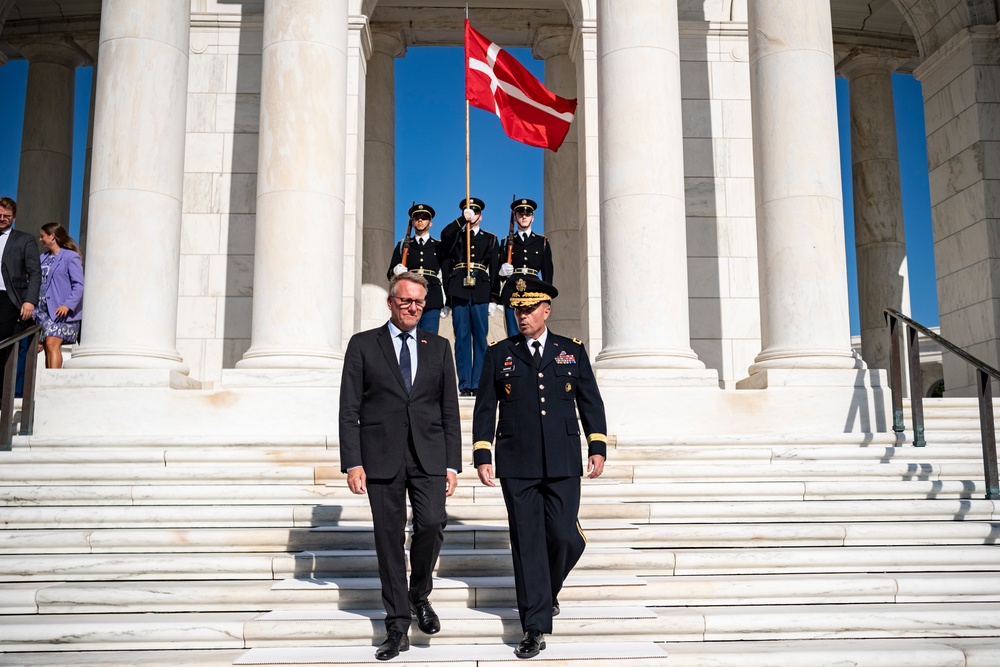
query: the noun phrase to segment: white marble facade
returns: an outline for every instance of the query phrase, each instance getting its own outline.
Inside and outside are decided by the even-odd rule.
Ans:
[[[480,29],[533,45],[552,87],[581,101],[567,151],[545,160],[545,197],[573,216],[552,221],[562,275],[579,277],[567,288],[558,326],[583,337],[623,412],[656,407],[629,399],[641,388],[695,387],[712,393],[701,403],[715,407],[755,390],[841,387],[848,400],[879,407],[870,390],[884,381],[850,349],[833,85],[835,71],[860,77],[845,54],[862,52],[882,65],[875,87],[894,66],[910,68],[924,83],[942,332],[998,366],[1000,321],[995,312],[1000,281],[1000,239],[996,231],[998,43],[994,5],[976,0],[899,0],[866,13],[860,0],[772,0],[541,0],[483,14]],[[146,288],[158,299],[148,308],[155,335],[149,345],[116,333],[128,325],[126,299],[89,311],[82,344],[62,377],[42,379],[62,388],[115,384],[92,373],[106,368],[185,373],[161,386],[196,388],[213,397],[245,387],[336,386],[338,360],[351,333],[379,321],[385,259],[391,250],[392,230],[382,220],[392,203],[366,189],[365,181],[390,182],[395,168],[391,140],[392,62],[422,44],[461,44],[461,24],[434,3],[405,0],[256,0],[91,0],[72,52],[57,59],[60,68],[97,60],[94,158],[88,177],[88,298],[98,300],[122,274],[112,237],[127,223],[126,190],[146,206],[177,199],[176,217],[161,209],[154,221],[169,237],[157,259],[155,289],[137,268],[126,266],[133,300]],[[326,313],[302,316],[302,294],[285,303],[296,251],[277,248],[306,224],[302,218],[321,218],[326,247],[339,249],[312,288]],[[897,234],[884,240],[896,259],[866,264],[867,293],[906,310],[904,240]],[[173,87],[144,100],[145,89],[116,89],[142,52],[169,54]],[[161,130],[178,133],[165,172],[119,175],[108,156],[136,154],[136,164]],[[24,10],[7,16],[5,53],[53,60],[53,49],[32,47]],[[162,116],[162,128],[136,127],[130,139],[114,114],[123,93]],[[142,18],[168,16],[171,33],[129,25],[124,6]],[[968,375],[944,357],[948,389],[969,392]],[[300,111],[325,130],[319,136],[296,131]],[[116,30],[136,44],[132,57],[113,46]],[[293,349],[296,326],[311,331],[305,351]],[[858,118],[874,119],[884,108],[858,102]],[[874,205],[870,230],[893,228]],[[867,179],[891,178],[893,154],[875,151],[889,171]],[[878,290],[893,277],[904,277],[902,290]],[[637,224],[637,211],[657,212]],[[41,191],[21,205],[39,205]],[[135,385],[157,384],[146,374]],[[800,405],[808,392],[783,405]]]

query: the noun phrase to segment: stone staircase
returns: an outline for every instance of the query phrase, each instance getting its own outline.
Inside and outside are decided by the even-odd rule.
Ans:
[[[589,547],[560,597],[562,609],[546,651],[533,661],[557,664],[706,667],[851,664],[867,667],[1000,665],[1000,501],[985,500],[975,400],[926,400],[928,447],[896,446],[894,434],[672,438],[664,436],[615,440],[604,478],[585,482],[582,519]],[[17,438],[13,452],[0,453],[0,665],[327,665],[371,663],[383,626],[367,501],[346,490],[334,439],[117,438]],[[450,521],[432,598],[444,628],[432,639],[411,628],[412,649],[392,663],[484,665],[513,660],[512,646],[519,639],[503,503],[499,490],[479,486],[473,470],[467,468],[449,505]],[[467,430],[472,401],[461,400]]]

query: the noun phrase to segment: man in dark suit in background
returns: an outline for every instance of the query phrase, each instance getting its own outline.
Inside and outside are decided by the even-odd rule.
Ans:
[[[428,599],[432,586],[432,572],[438,558],[447,521],[445,498],[453,494],[461,467],[461,434],[455,371],[449,342],[441,337],[416,328],[427,296],[427,281],[417,273],[405,272],[390,279],[388,303],[391,318],[384,326],[353,335],[345,352],[340,401],[340,451],[342,470],[347,473],[349,489],[356,494],[369,494],[383,603],[386,610],[386,638],[376,652],[376,659],[388,660],[409,649],[408,632],[413,613],[421,630],[431,635],[440,631],[440,622]],[[407,491],[413,513],[410,549],[410,581],[407,587],[404,545]]]
[[[0,279],[0,340],[10,337],[32,320],[35,307],[38,302],[41,283],[41,271],[37,241],[29,234],[13,229],[16,213],[16,202],[8,197],[1,197],[0,202]],[[5,363],[11,348],[7,347],[0,354],[0,363]]]
[[[507,509],[517,602],[524,637],[514,652],[518,658],[532,658],[545,648],[544,635],[552,632],[553,616],[559,613],[558,595],[567,576],[584,552],[586,541],[578,521],[582,467],[579,413],[588,442],[588,478],[601,476],[606,458],[607,427],[604,406],[584,345],[578,340],[561,337],[545,327],[557,289],[540,279],[527,275],[512,277],[505,289],[503,301],[515,309],[520,333],[489,346],[476,397],[473,427],[473,459],[482,484],[495,486],[491,447],[495,434],[497,468]]]

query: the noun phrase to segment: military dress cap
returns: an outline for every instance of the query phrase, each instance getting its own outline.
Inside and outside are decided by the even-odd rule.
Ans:
[[[409,216],[412,218],[415,213],[423,212],[429,214],[432,219],[435,215],[435,210],[430,206],[426,204],[415,204],[411,206],[408,212]]]
[[[533,212],[537,209],[537,205],[535,201],[527,198],[519,198],[521,199],[516,199],[510,204],[510,208],[515,212],[525,208]]]
[[[542,302],[551,302],[558,294],[557,289],[552,285],[534,276],[527,274],[508,279],[503,291],[501,302],[510,307],[530,307]]]
[[[470,208],[474,210],[481,211],[485,209],[485,205],[484,201],[480,199],[475,197],[468,198],[469,203],[467,207],[466,202],[468,201],[465,199],[462,200],[459,205],[460,210],[465,210],[466,208]]]

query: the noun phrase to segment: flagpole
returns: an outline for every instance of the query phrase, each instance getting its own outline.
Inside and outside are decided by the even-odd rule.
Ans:
[[[463,219],[465,214],[466,209],[471,209],[470,158],[470,108],[466,86],[465,114],[466,128],[465,138],[466,150],[466,189],[465,208],[463,211]],[[466,220],[465,229],[466,266],[467,274],[463,284],[466,286],[474,286],[475,282],[472,275],[471,248],[471,220]],[[468,63],[465,63],[466,79],[468,76]],[[468,4],[466,4],[466,23],[468,20]]]

